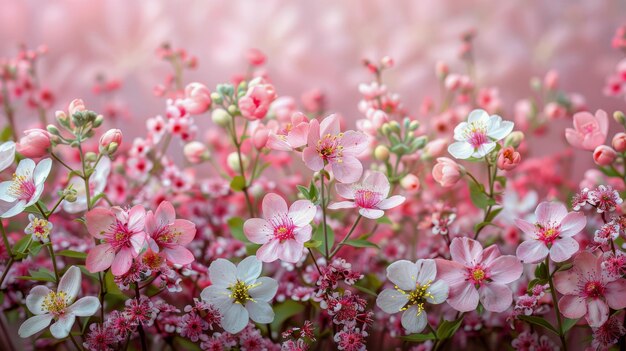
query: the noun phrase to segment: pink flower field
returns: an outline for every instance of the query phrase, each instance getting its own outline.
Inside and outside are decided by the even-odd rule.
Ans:
[[[626,26],[626,6],[616,1],[333,1],[148,1],[4,0],[0,20],[0,350],[115,351],[119,350],[348,351],[377,350],[442,351],[446,350],[585,351],[626,350],[626,94]]]

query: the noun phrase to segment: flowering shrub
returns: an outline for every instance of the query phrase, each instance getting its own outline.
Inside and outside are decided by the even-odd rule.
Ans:
[[[212,89],[199,82],[185,83],[184,71],[198,65],[196,57],[164,45],[157,56],[172,65],[174,73],[153,91],[163,102],[163,114],[148,119],[142,136],[129,141],[124,130],[77,98],[50,118],[52,93],[38,86],[34,64],[46,50],[22,51],[18,57],[1,61],[2,102],[8,123],[0,135],[0,245],[3,349],[58,348],[85,350],[165,349],[222,350],[410,349],[414,350],[493,349],[507,345],[516,350],[607,349],[617,344],[624,349],[626,329],[626,219],[622,206],[626,177],[626,132],[617,132],[607,146],[611,121],[605,110],[587,111],[580,96],[558,90],[558,73],[548,72],[543,82],[533,84],[542,99],[518,101],[513,113],[501,102],[496,87],[481,86],[473,74],[473,32],[463,36],[461,57],[469,72],[454,72],[443,62],[436,66],[442,97],[422,106],[430,124],[420,124],[384,80],[384,72],[394,66],[392,58],[363,62],[372,79],[359,85],[361,117],[350,127],[339,113],[325,111],[321,91],[304,94],[301,109],[295,99],[282,95],[262,68],[268,60],[260,50],[249,51],[246,73]],[[557,118],[570,119],[572,127],[558,131],[569,147],[583,150],[599,167],[588,171],[580,185],[567,178],[567,155],[529,156],[528,144]],[[15,107],[25,90],[41,120],[42,127],[19,131]],[[619,63],[607,92],[621,97],[625,63]],[[625,29],[620,28],[612,43],[623,50]],[[626,129],[626,116],[617,110],[613,124]],[[211,119],[208,130],[198,127],[200,119]],[[119,83],[97,87],[114,91]]]

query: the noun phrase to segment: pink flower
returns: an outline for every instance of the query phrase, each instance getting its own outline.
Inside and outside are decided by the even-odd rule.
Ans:
[[[313,220],[317,210],[314,204],[307,200],[297,200],[288,208],[284,198],[274,193],[269,193],[264,198],[262,204],[263,218],[254,218],[246,220],[243,227],[245,236],[254,243],[262,245],[256,253],[257,258],[264,262],[272,262],[278,259],[286,262],[295,263],[301,259],[304,245],[311,238],[312,228],[309,223]]]
[[[433,168],[432,173],[433,177],[441,186],[446,187],[452,187],[461,179],[465,172],[464,168],[453,160],[446,157],[437,158],[437,164]]]
[[[379,172],[372,172],[364,178],[361,184],[354,184],[350,185],[344,184],[336,184],[337,193],[344,198],[353,201],[346,201],[331,203],[328,207],[329,209],[358,208],[361,215],[371,219],[378,219],[384,215],[384,211],[400,205],[405,201],[405,196],[397,195],[387,198],[390,190],[390,185],[386,176]]]
[[[146,234],[144,230],[145,216],[145,209],[140,205],[136,205],[129,210],[125,210],[119,207],[114,207],[110,209],[102,208],[93,209],[86,214],[86,223],[89,233],[97,239],[101,239],[102,243],[90,250],[86,259],[86,268],[93,273],[103,271],[110,267],[114,276],[124,275],[131,267],[133,258],[137,257],[146,244]]]
[[[185,265],[194,261],[194,256],[184,245],[189,244],[193,239],[196,233],[196,229],[195,224],[187,220],[181,219],[176,219],[176,214],[174,208],[171,203],[167,201],[162,201],[153,215],[152,210],[145,215],[145,225],[148,243],[152,251],[157,252],[162,252],[166,260],[173,264],[181,265]]]
[[[183,101],[183,106],[190,114],[195,115],[201,114],[205,112],[210,108],[212,101],[210,96],[211,94],[210,90],[203,84],[194,82],[187,85],[185,89],[185,98]]]
[[[266,84],[262,84],[252,85],[252,82],[250,87],[245,95],[239,99],[238,104],[242,116],[250,120],[255,120],[262,119],[266,116],[272,102],[275,100],[276,96],[273,86]]]
[[[595,257],[591,252],[583,251],[574,258],[574,266],[571,270],[557,272],[554,276],[556,289],[564,295],[559,301],[559,307],[563,315],[568,318],[577,319],[584,316],[591,327],[596,328],[601,327],[609,318],[609,307],[616,310],[626,308],[626,280],[615,277],[611,277],[602,271],[602,257]]]
[[[615,160],[617,156],[616,151],[610,147],[605,145],[601,145],[594,149],[593,158],[595,163],[600,166],[607,166],[612,164]]]
[[[48,152],[51,145],[51,135],[46,130],[40,129],[32,129],[24,131],[25,136],[21,138],[19,142],[16,146],[17,152],[21,154],[27,158],[39,158],[45,156]]]
[[[270,133],[267,145],[269,148],[274,150],[289,151],[306,145],[309,129],[309,124],[308,119],[304,114],[297,112],[291,115],[291,122],[286,124],[282,129]]]
[[[550,258],[555,262],[562,262],[570,258],[579,248],[578,242],[572,237],[584,229],[586,222],[586,218],[582,213],[572,212],[568,213],[566,208],[562,203],[548,202],[541,202],[535,210],[536,222],[533,224],[521,219],[516,219],[515,224],[530,238],[520,244],[516,252],[517,257],[524,263],[535,263],[544,260],[550,253]]]
[[[208,159],[210,154],[207,148],[203,143],[197,141],[193,141],[184,145],[183,152],[187,160],[191,163],[196,164]]]
[[[589,150],[593,150],[598,146],[603,144],[607,136],[608,130],[608,118],[606,112],[602,110],[597,110],[595,116],[588,112],[579,112],[574,115],[574,129],[568,128],[566,130],[566,140],[574,147]]]
[[[448,304],[460,312],[468,312],[476,309],[480,300],[486,310],[499,313],[509,308],[513,300],[511,289],[506,285],[518,279],[522,275],[523,266],[515,256],[509,255],[501,255],[497,246],[493,245],[484,250],[479,242],[468,238],[454,238],[450,246],[451,261],[436,258],[438,277],[449,284],[449,293]]]
[[[85,105],[82,99],[75,99],[70,102],[68,109],[68,111],[71,117],[74,113],[85,111],[86,109]]]
[[[421,183],[419,179],[416,175],[412,174],[407,174],[407,175],[403,177],[400,181],[400,186],[404,189],[409,193],[416,193],[420,188]]]
[[[320,124],[317,120],[312,120],[309,125],[308,140],[308,145],[303,151],[302,158],[307,167],[314,171],[321,171],[326,165],[330,165],[335,178],[342,183],[352,183],[358,180],[362,176],[363,167],[361,163],[356,157],[368,148],[368,138],[365,134],[355,131],[340,132],[339,118],[333,114],[325,118]]]
[[[509,146],[500,150],[498,154],[497,162],[497,166],[499,169],[508,171],[513,169],[517,167],[521,161],[521,157],[519,153],[515,151],[513,147]]]
[[[247,56],[249,64],[253,66],[259,66],[264,64],[266,60],[266,57],[264,53],[258,49],[254,48],[253,48],[248,51]]]

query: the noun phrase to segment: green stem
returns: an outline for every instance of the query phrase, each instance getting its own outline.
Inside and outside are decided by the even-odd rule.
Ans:
[[[142,351],[146,351],[148,350],[147,345],[145,332],[141,323],[138,324],[138,329],[141,339],[141,341]],[[139,303],[140,299],[139,286],[138,284],[135,284],[135,297],[138,303]]]
[[[353,225],[348,233],[343,239],[332,252],[330,255],[329,260],[333,258],[338,252],[345,243],[350,237],[354,231],[362,217],[363,216],[359,214]]]
[[[14,256],[14,254],[8,240],[4,226],[2,220],[0,220],[0,230],[5,248],[8,253],[10,258],[12,259]],[[0,285],[1,287],[1,283],[0,281]]]
[[[47,246],[48,246],[48,250],[52,261],[54,271],[57,283],[58,284],[60,278],[59,277],[59,273],[58,273],[56,257],[54,251],[52,244],[52,242],[50,241]]]
[[[328,262],[329,258],[329,248],[327,228],[326,219],[326,214],[325,191],[325,176],[323,170],[320,172],[321,192],[321,203],[323,218],[323,227],[324,239],[325,253],[325,257]]]
[[[567,345],[564,332],[563,332],[561,315],[560,310],[558,305],[557,294],[554,285],[552,276],[549,271],[549,259],[550,258],[546,257],[545,262],[546,268],[548,271],[548,280],[551,292],[554,308],[557,320],[558,328],[558,333],[562,343],[564,351],[567,351]]]
[[[77,342],[72,334],[70,332],[69,337],[70,339],[76,348],[77,350],[82,351],[83,349]]]
[[[52,158],[53,158],[71,172],[73,169],[68,165],[59,157],[53,152],[51,152],[51,154]]]

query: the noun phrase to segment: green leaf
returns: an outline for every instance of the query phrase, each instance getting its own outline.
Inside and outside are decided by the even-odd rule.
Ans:
[[[119,288],[117,284],[115,283],[113,273],[112,275],[111,270],[107,271],[104,277],[104,281],[106,289],[108,294],[126,297]]]
[[[323,253],[325,252],[325,241],[323,228],[323,224],[320,224],[316,229],[316,230],[312,237],[312,240],[318,241],[322,241],[322,245],[320,247],[316,248],[317,250]],[[332,249],[333,245],[334,245],[335,237],[334,233],[332,229],[329,225],[327,225],[328,243],[329,241],[328,246],[329,250]]]
[[[27,280],[43,281],[52,282],[56,282],[56,278],[55,278],[54,274],[47,269],[43,268],[38,269],[40,270],[34,271],[29,270],[29,272],[30,276],[24,276],[18,277],[18,279]]]
[[[16,243],[13,247],[13,252],[17,259],[21,259],[27,255],[27,249],[29,245],[31,242],[31,235],[26,235]]]
[[[521,315],[517,317],[519,318],[518,319],[535,325],[540,326],[558,335],[559,335],[559,333],[548,321],[543,318],[532,316]]]
[[[231,189],[234,191],[242,191],[246,186],[245,178],[242,176],[235,176],[232,180],[230,184]]]
[[[99,193],[90,199],[91,203],[90,209],[91,208],[93,208],[97,202],[105,196],[105,194],[103,193]]]
[[[446,339],[452,336],[457,330],[460,326],[463,320],[463,318],[462,317],[454,321],[451,321],[443,320],[440,324],[437,330],[437,338],[440,339]]]
[[[36,257],[41,250],[43,246],[41,242],[37,241],[32,243],[31,244],[28,250],[30,255],[33,257]]]
[[[309,241],[304,243],[304,246],[307,248],[317,248],[321,246],[322,245],[322,241],[316,240],[311,240]]]
[[[82,259],[86,259],[87,255],[86,253],[82,252],[75,251],[71,250],[63,250],[56,253],[57,256],[61,256],[73,258]]]
[[[480,186],[473,182],[469,183],[470,196],[472,203],[477,207],[481,209],[485,209],[490,205],[494,205],[495,201],[488,196],[484,191],[482,184]]]
[[[379,224],[387,224],[391,225],[392,223],[392,222],[388,217],[384,216],[379,218],[375,221]]]
[[[280,330],[281,325],[286,321],[292,317],[304,311],[305,307],[304,305],[292,300],[288,300],[282,303],[274,305],[273,309],[275,314],[274,320],[271,324],[272,326],[272,330]]]
[[[353,287],[360,291],[369,295],[373,297],[377,297],[378,296],[375,291],[369,289],[365,287],[358,285],[354,284]]]
[[[366,240],[360,239],[351,239],[353,240],[348,240],[343,243],[346,245],[361,248],[375,248],[379,249],[379,246],[373,243]]]
[[[492,222],[495,218],[503,209],[502,207],[497,209],[492,209],[492,210],[486,218],[487,223],[488,222]]]
[[[432,340],[436,339],[435,335],[433,333],[430,333],[426,334],[412,334],[405,336],[400,337],[400,339],[410,342],[423,342],[428,340]]]
[[[578,321],[580,319],[574,319],[564,318],[564,319],[562,323],[562,330],[563,334],[564,334],[570,330]]]
[[[6,126],[5,129],[4,127],[0,133],[0,142],[4,142],[8,141],[12,139],[12,130],[10,126]]]
[[[309,200],[311,199],[309,189],[301,185],[297,185],[297,187],[300,192],[304,197],[305,199]]]
[[[610,177],[620,177],[621,179],[621,175],[613,168],[599,167],[600,171],[601,171],[606,175]]]
[[[546,280],[549,278],[548,275],[548,270],[545,264],[542,262],[543,263],[539,263],[535,270],[535,277],[542,280]]]
[[[232,235],[235,239],[239,240],[245,243],[249,243],[250,242],[245,235],[243,229],[244,221],[242,218],[238,217],[233,217],[229,219],[228,219],[227,223]]]
[[[317,200],[319,193],[318,189],[315,183],[316,182],[311,181],[308,191],[310,196],[310,200],[314,202]]]

